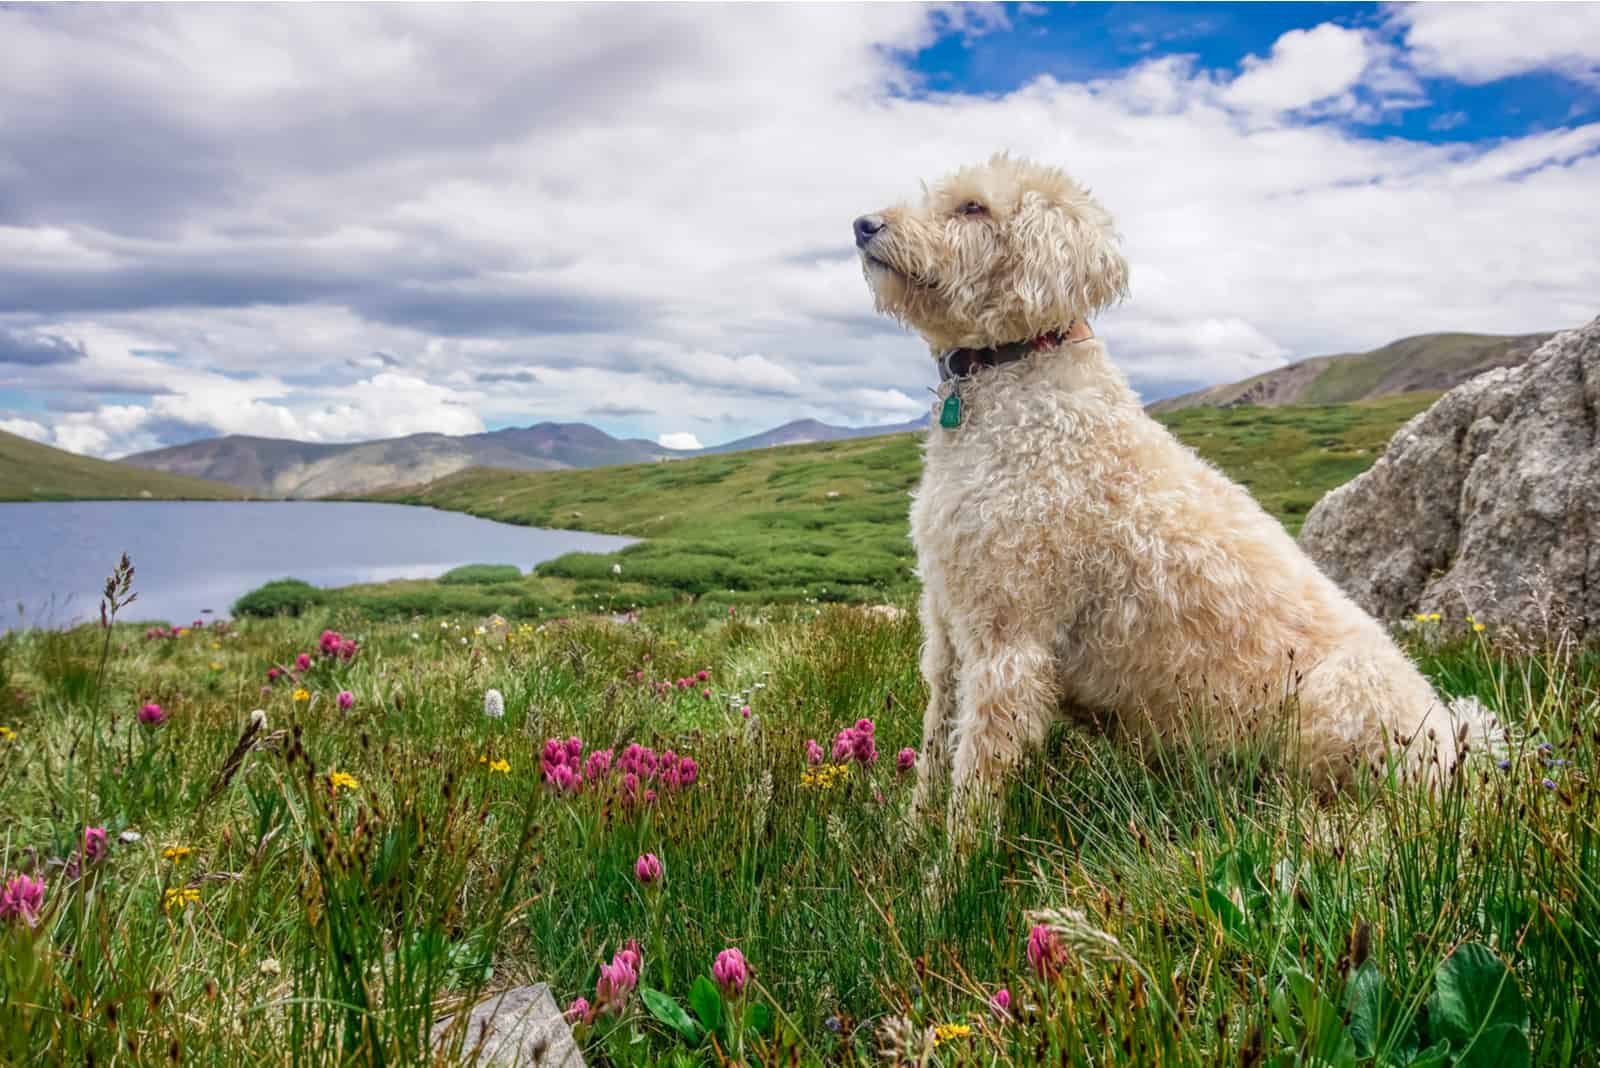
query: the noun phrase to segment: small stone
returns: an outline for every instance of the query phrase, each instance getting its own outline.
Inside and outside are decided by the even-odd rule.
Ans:
[[[545,983],[514,988],[488,997],[472,1008],[465,1023],[465,1033],[453,1026],[455,1017],[446,1018],[434,1027],[431,1038],[436,1051],[458,1055],[460,1064],[549,1068],[585,1068],[585,1062],[568,1025]]]

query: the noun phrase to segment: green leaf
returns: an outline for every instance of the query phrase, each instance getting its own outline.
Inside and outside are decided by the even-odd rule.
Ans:
[[[1506,965],[1487,947],[1478,943],[1468,943],[1457,948],[1439,967],[1435,975],[1435,993],[1431,1001],[1430,1018],[1436,1033],[1451,1040],[1453,1048],[1462,1049],[1479,1031],[1505,1024],[1521,1029],[1526,1026],[1527,1010],[1519,987]]]
[[[696,978],[689,991],[688,1000],[700,1022],[707,1031],[717,1031],[723,1024],[723,1011],[720,993],[715,984],[706,976],[702,975]]]
[[[1449,1043],[1441,1040],[1427,1049],[1415,1053],[1408,1059],[1402,1059],[1399,1063],[1409,1068],[1443,1068],[1449,1061]]]
[[[691,1044],[697,1043],[701,1036],[700,1028],[682,1007],[673,999],[667,995],[651,988],[641,987],[639,991],[641,999],[652,1016],[675,1031]]]
[[[1375,1054],[1379,1031],[1385,981],[1373,961],[1367,960],[1351,977],[1345,990],[1345,1008],[1348,1015],[1347,1032],[1354,1043],[1357,1056],[1365,1058]]]
[[[1456,1068],[1530,1068],[1531,1054],[1527,1038],[1519,1026],[1506,1023],[1490,1028],[1480,1035],[1472,1045],[1456,1062]]]
[[[759,1037],[764,1037],[770,1032],[772,1021],[772,1012],[768,1005],[758,1002],[748,1008],[746,1018],[748,1030]]]

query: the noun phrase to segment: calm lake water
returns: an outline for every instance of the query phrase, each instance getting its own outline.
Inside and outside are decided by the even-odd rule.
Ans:
[[[238,596],[276,578],[295,577],[321,587],[437,575],[464,563],[508,563],[527,570],[535,564],[571,551],[611,552],[632,543],[631,538],[506,525],[457,513],[403,505],[331,502],[96,502],[0,503],[0,633],[24,621],[27,625],[62,626],[97,618],[100,591],[123,551],[130,553],[138,599],[124,614],[125,620],[182,622],[225,616]]]

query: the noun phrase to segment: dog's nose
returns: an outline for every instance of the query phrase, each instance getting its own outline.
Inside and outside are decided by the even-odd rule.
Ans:
[[[863,247],[886,225],[881,217],[874,215],[865,215],[855,219],[853,225],[855,243],[858,248]]]

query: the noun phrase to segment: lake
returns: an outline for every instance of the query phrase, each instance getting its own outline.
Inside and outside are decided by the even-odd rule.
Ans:
[[[322,587],[408,578],[433,577],[461,564],[506,562],[527,570],[535,564],[571,551],[612,552],[634,542],[622,537],[517,526],[422,507],[373,503],[309,502],[89,501],[85,502],[0,503],[0,633],[20,624],[59,627],[98,618],[99,597],[106,579],[125,550],[133,561],[138,599],[124,614],[124,620],[186,622],[227,615],[235,598],[271,580],[292,576]]]

